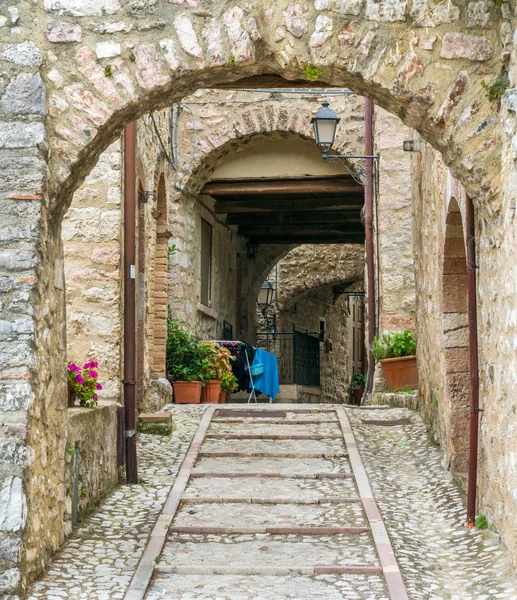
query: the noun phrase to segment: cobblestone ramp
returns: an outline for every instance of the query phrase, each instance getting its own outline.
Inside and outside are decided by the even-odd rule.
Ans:
[[[342,407],[316,406],[307,410],[288,405],[282,407],[285,414],[258,406],[255,417],[237,407],[221,410],[211,406],[205,414],[127,593],[126,600],[178,598],[215,598],[219,600],[302,599],[408,600],[408,596],[389,540],[360,459],[345,411]]]

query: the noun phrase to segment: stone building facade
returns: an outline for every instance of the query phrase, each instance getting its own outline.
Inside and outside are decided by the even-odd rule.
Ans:
[[[478,239],[482,394],[484,405],[481,438],[480,508],[488,513],[515,555],[516,486],[511,433],[515,424],[513,401],[517,366],[514,349],[515,309],[515,159],[515,12],[513,4],[472,1],[462,5],[411,1],[297,4],[283,1],[270,7],[214,2],[208,5],[107,0],[20,0],[12,7],[0,6],[0,58],[3,74],[0,84],[0,212],[1,216],[0,281],[2,292],[0,339],[0,408],[2,415],[0,490],[0,532],[3,590],[15,598],[62,541],[67,500],[63,460],[66,449],[66,307],[62,221],[76,192],[104,152],[120,135],[125,125],[147,113],[169,106],[200,88],[217,87],[257,76],[271,85],[270,75],[298,81],[347,86],[401,119],[440,152],[446,165],[475,201]],[[426,367],[444,359],[438,345],[444,328],[435,303],[441,296],[440,269],[442,265],[446,218],[445,201],[429,202],[427,193],[415,210],[415,242],[417,249],[417,321],[430,327],[419,330],[419,359],[429,387],[423,389],[423,410],[431,415],[442,371]],[[198,194],[208,174],[201,170],[189,190]],[[257,268],[263,278],[272,267],[265,257]],[[492,88],[499,76],[508,81],[509,90]],[[240,325],[248,331],[251,309]],[[286,115],[289,131],[297,117]]]

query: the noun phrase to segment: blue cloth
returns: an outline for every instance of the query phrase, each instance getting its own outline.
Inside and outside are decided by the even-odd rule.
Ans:
[[[275,400],[276,395],[280,393],[278,369],[277,359],[276,355],[261,349],[257,348],[252,365],[263,364],[264,366],[264,373],[252,377],[255,385],[255,389]]]

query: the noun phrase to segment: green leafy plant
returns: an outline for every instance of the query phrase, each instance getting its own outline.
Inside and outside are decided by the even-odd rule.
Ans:
[[[232,55],[228,57],[228,62],[231,63],[235,63],[235,56]]]
[[[304,73],[307,79],[312,80],[316,80],[320,78],[323,73],[324,72],[320,69],[315,68],[309,60],[304,69]]]
[[[70,457],[73,457],[75,454],[76,449],[74,445],[71,443],[70,442],[67,446],[66,451],[66,455]]]
[[[431,401],[431,405],[434,410],[438,409],[438,399],[433,394]]]
[[[133,52],[132,51],[129,55],[129,58],[130,62],[135,62],[136,60],[136,58]]]
[[[169,307],[168,315],[166,351],[166,357],[167,377],[172,384],[175,381],[199,381],[203,382],[210,378],[213,357],[211,350],[203,346],[199,337],[189,333],[179,319],[173,318]]]
[[[158,564],[160,563],[162,559],[160,558],[162,557],[159,556],[155,557],[155,563]]]
[[[235,392],[238,388],[238,384],[237,379],[230,370],[223,373],[221,380],[221,390],[228,392]]]
[[[485,515],[481,514],[480,514],[476,516],[475,520],[475,524],[476,528],[481,529],[487,529],[489,525],[488,520]]]
[[[351,387],[357,389],[365,388],[366,384],[366,379],[365,375],[355,373],[357,374],[352,375],[351,380]]]
[[[105,77],[110,78],[112,77],[112,69],[110,65],[107,65],[104,69],[104,73]]]
[[[80,491],[80,495],[83,496],[85,496],[87,492],[86,487],[83,485],[81,485]]]
[[[508,82],[505,78],[501,77],[497,77],[495,81],[492,85],[487,84],[483,79],[481,82],[481,86],[485,93],[486,98],[490,100],[494,100],[499,99],[504,95],[509,86]]]
[[[376,360],[416,355],[416,339],[413,333],[408,330],[401,332],[384,333],[379,337],[375,337],[373,341],[372,348],[373,354]]]

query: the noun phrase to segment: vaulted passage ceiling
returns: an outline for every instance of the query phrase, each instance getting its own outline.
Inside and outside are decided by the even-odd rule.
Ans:
[[[364,203],[364,188],[347,175],[337,177],[270,180],[220,180],[208,182],[201,192],[215,199],[215,213],[226,216],[226,224],[238,226],[238,235],[248,238],[251,244],[297,244],[364,243],[364,227],[361,221],[361,213]]]

